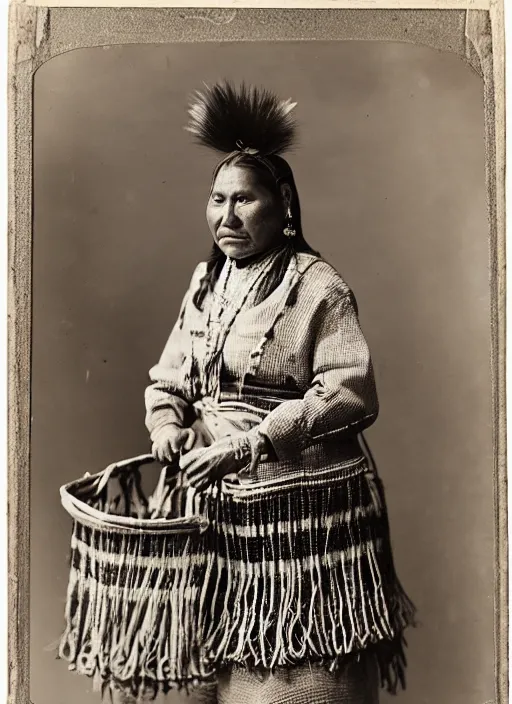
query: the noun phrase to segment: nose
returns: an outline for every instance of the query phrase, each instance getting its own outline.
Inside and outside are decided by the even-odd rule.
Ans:
[[[235,203],[228,201],[225,206],[221,221],[221,225],[230,229],[235,229],[241,226],[241,221],[235,211]]]

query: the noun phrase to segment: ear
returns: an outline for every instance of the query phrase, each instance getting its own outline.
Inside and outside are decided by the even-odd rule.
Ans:
[[[286,211],[290,208],[292,200],[292,191],[288,183],[283,183],[280,188],[284,206]]]

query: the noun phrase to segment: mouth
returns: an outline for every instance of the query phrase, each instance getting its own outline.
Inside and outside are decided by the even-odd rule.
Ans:
[[[246,241],[248,237],[244,235],[244,234],[226,231],[219,233],[219,240],[227,240],[242,241]]]

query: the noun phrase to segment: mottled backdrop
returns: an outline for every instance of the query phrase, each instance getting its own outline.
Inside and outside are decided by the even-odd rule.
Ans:
[[[143,399],[148,369],[156,360],[173,323],[193,267],[211,246],[203,215],[214,158],[194,145],[183,127],[188,93],[206,82],[224,77],[259,82],[298,102],[297,116],[301,124],[300,148],[290,156],[301,196],[306,237],[339,269],[357,294],[363,327],[373,352],[381,404],[381,416],[369,435],[387,490],[397,564],[404,584],[418,606],[422,626],[409,635],[409,689],[396,700],[404,704],[482,704],[493,699],[493,501],[490,392],[488,254],[483,135],[483,84],[458,57],[411,45],[357,42],[295,42],[291,43],[143,45],[74,51],[51,60],[37,72],[35,82],[35,124],[32,486],[31,513],[31,698],[34,704],[91,704],[99,699],[86,679],[74,676],[55,657],[55,645],[62,628],[71,522],[59,504],[58,486],[87,472],[98,471],[112,461],[147,451]]]

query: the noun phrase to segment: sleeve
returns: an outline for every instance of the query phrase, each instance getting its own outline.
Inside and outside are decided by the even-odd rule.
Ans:
[[[258,429],[270,440],[278,460],[292,459],[309,446],[320,441],[357,435],[374,422],[379,410],[372,363],[368,347],[360,327],[353,293],[344,291],[333,296],[320,322],[313,349],[312,382],[302,399],[283,402],[264,419]]]
[[[165,425],[174,424],[182,426],[189,408],[193,401],[191,380],[184,367],[188,354],[190,343],[189,335],[184,325],[187,312],[187,307],[192,298],[193,286],[197,273],[197,269],[190,286],[182,302],[178,318],[171,332],[158,363],[149,370],[150,385],[145,389],[146,425],[151,437]]]

